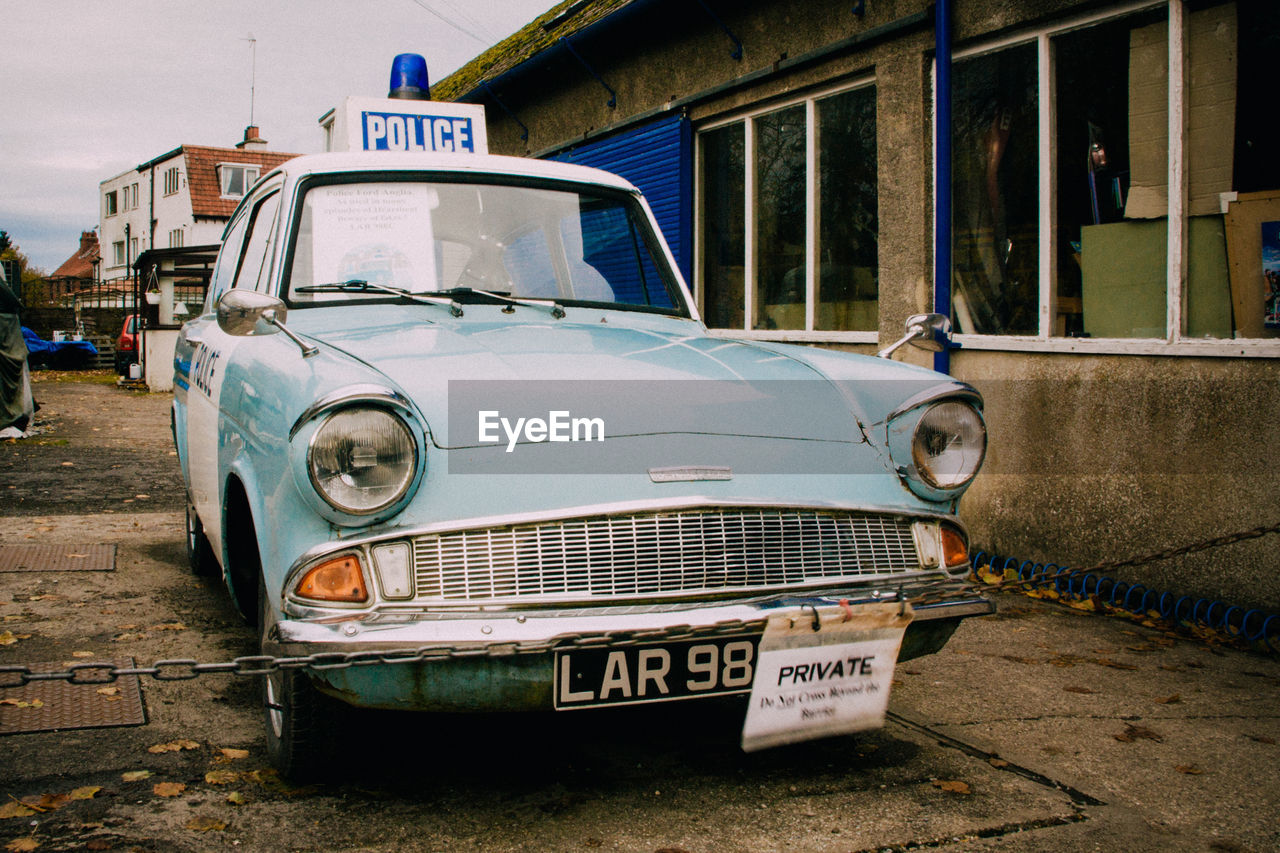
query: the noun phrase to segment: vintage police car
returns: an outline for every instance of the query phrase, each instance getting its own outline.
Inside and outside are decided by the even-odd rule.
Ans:
[[[939,649],[963,617],[990,612],[991,605],[964,587],[967,541],[955,505],[981,466],[987,440],[978,393],[960,381],[888,359],[710,336],[640,193],[624,180],[601,171],[528,159],[464,155],[339,153],[298,157],[265,176],[242,201],[227,228],[203,314],[184,325],[176,349],[174,432],[189,499],[186,536],[193,569],[221,574],[242,614],[258,623],[263,653],[295,661],[263,679],[268,753],[284,773],[298,775],[322,769],[333,717],[347,706],[424,710],[558,709],[753,692],[763,635],[862,619],[860,607],[888,607],[905,627],[876,669]],[[824,663],[782,663],[775,684],[869,674],[869,656]],[[941,318],[917,317],[907,336],[932,339]]]

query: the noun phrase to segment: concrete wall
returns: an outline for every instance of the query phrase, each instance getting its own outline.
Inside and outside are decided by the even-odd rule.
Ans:
[[[1006,555],[1079,567],[1131,557],[1280,521],[1274,498],[1280,471],[1268,461],[1280,438],[1280,362],[1270,358],[1195,357],[961,350],[954,354],[952,372],[985,393],[992,450],[986,468],[960,506],[976,547]],[[878,105],[880,345],[899,336],[906,315],[932,308],[932,16],[924,0],[872,0],[861,20],[851,14],[852,3],[823,0],[715,4],[727,27],[741,37],[746,52],[740,62],[729,57],[732,43],[717,23],[695,4],[651,1],[619,27],[591,39],[574,39],[576,48],[617,92],[618,107],[610,110],[606,91],[563,49],[516,82],[494,81],[505,103],[529,129],[528,141],[503,110],[487,101],[491,152],[532,155],[571,144],[634,116],[681,101],[696,130],[702,123],[873,73]],[[1113,569],[1115,577],[1178,593],[1223,597],[1232,603],[1280,609],[1280,554],[1275,535],[1175,559]],[[956,44],[1114,5],[1089,0],[977,0],[957,5]],[[849,51],[797,66],[796,58],[855,36],[864,41]],[[931,365],[929,355],[910,349],[902,358]],[[837,348],[872,353],[876,345],[827,344]],[[719,86],[721,93],[690,98]]]
[[[151,392],[169,392],[173,390],[174,369],[173,365],[178,329],[148,329],[143,332],[144,364],[144,374],[143,378]]]

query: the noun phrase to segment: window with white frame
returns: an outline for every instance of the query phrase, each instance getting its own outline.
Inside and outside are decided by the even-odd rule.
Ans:
[[[179,191],[180,185],[179,168],[175,166],[166,170],[164,176],[164,195],[171,195]]]
[[[116,241],[112,243],[113,253],[113,266],[121,266],[126,263],[125,252],[125,245],[124,241]]]
[[[1277,54],[1277,25],[1262,3],[1159,0],[1079,19],[958,54],[952,70],[953,317],[957,334],[979,336],[965,345],[1019,341],[1077,350],[1158,351],[1162,346],[1201,347],[1204,340],[1280,338],[1280,233],[1268,255],[1265,221],[1280,220],[1280,170],[1253,153],[1270,145],[1268,133],[1252,115],[1267,96],[1245,69]]]
[[[139,254],[139,238],[134,237],[129,240],[129,259],[136,260]]]
[[[118,210],[118,198],[117,191],[111,191],[104,194],[104,215],[109,217],[117,214]]]
[[[182,229],[173,229],[169,231],[169,248],[181,248],[184,244],[184,233]]]
[[[878,326],[878,226],[875,86],[868,83],[850,89],[818,95],[705,127],[699,131],[697,291],[704,318],[710,328],[744,330],[761,334],[866,332],[871,340]]]
[[[224,163],[218,165],[219,178],[222,197],[237,198],[242,197],[257,180],[259,175],[259,167],[255,165],[229,164]]]

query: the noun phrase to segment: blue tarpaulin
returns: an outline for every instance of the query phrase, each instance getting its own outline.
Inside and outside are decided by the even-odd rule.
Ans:
[[[24,326],[21,330],[28,352],[28,362],[33,366],[73,367],[82,365],[98,355],[96,347],[90,341],[44,341],[30,329]]]

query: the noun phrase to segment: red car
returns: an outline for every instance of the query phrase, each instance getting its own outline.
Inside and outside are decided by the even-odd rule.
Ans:
[[[116,341],[116,348],[114,360],[116,374],[123,375],[127,373],[129,365],[138,361],[138,315],[134,314],[126,317],[121,332]]]

